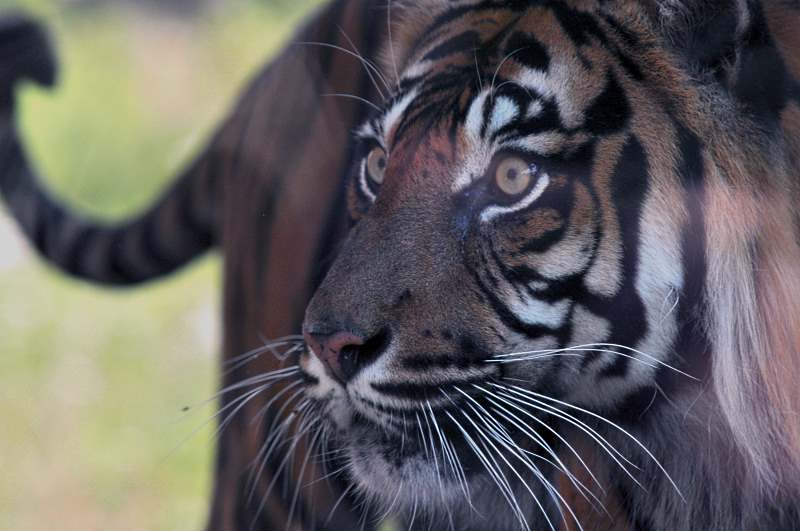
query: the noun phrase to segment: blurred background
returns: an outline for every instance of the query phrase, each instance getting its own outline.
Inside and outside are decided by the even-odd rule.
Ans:
[[[171,530],[200,530],[204,525],[209,497],[214,430],[213,403],[183,412],[183,408],[211,397],[216,387],[219,332],[220,265],[218,256],[208,256],[171,278],[133,290],[107,290],[73,281],[46,267],[33,256],[0,205],[0,530]],[[0,10],[23,9],[38,15],[52,32],[62,67],[58,89],[48,93],[29,86],[21,93],[19,116],[25,142],[49,189],[78,210],[108,219],[128,216],[152,201],[183,164],[199,149],[232,105],[244,83],[276,51],[319,0],[0,0]]]

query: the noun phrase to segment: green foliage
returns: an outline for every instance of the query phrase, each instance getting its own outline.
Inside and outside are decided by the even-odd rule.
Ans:
[[[210,398],[217,383],[219,259],[207,258],[171,279],[134,290],[105,290],[69,280],[29,256],[10,263],[0,260],[0,419],[0,529],[85,531],[102,530],[201,530],[208,509],[214,424],[201,425],[213,414],[213,404],[182,414],[181,407]],[[20,118],[27,148],[51,191],[81,211],[106,218],[129,215],[149,203],[201,146],[235,99],[245,80],[274,52],[316,0],[273,4],[258,1],[231,0],[190,19],[176,19],[119,3],[54,0],[0,0],[0,8],[21,7],[36,12],[53,32],[62,68],[59,85],[53,94],[27,87],[20,96]],[[0,229],[1,255],[26,247]],[[0,211],[0,228],[11,226]]]

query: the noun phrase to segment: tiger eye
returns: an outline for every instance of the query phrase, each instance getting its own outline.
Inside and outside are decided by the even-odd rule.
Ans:
[[[368,153],[366,164],[367,168],[367,172],[371,180],[378,184],[382,183],[384,179],[384,175],[387,164],[387,156],[385,151],[380,147],[375,147]]]
[[[495,173],[495,181],[498,188],[504,193],[508,195],[517,195],[525,191],[529,186],[533,177],[531,165],[520,157],[508,157],[500,162],[497,167]]]

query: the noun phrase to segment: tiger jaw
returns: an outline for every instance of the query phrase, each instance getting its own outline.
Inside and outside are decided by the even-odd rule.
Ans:
[[[398,478],[408,486],[416,485],[415,490],[425,485],[421,490],[430,492],[449,485],[452,479],[443,468],[441,457],[435,459],[430,452],[435,440],[422,440],[417,429],[424,425],[424,420],[415,427],[412,419],[417,421],[422,417],[429,421],[431,413],[424,411],[409,411],[405,414],[410,422],[400,429],[397,424],[400,420],[378,410],[381,406],[377,404],[370,404],[359,398],[358,389],[352,389],[337,382],[326,373],[322,364],[316,356],[306,354],[300,357],[300,369],[312,377],[306,387],[306,396],[318,404],[325,421],[334,428],[333,444],[340,450],[344,450],[350,473],[367,494],[380,498],[384,495],[389,495],[393,498],[403,496],[403,492],[398,491]],[[454,483],[448,492],[460,492]],[[436,437],[436,431],[430,431],[430,437]],[[469,468],[465,460],[465,475]]]
[[[486,449],[475,451],[470,442],[481,441],[480,430],[486,427],[470,425],[476,408],[484,407],[456,386],[439,392],[451,398],[431,407],[431,401],[419,400],[416,408],[393,414],[381,410],[382,406],[360,399],[359,390],[342,385],[326,374],[317,357],[305,354],[300,359],[300,368],[314,377],[306,387],[306,396],[320,405],[323,421],[334,428],[329,447],[322,451],[331,451],[345,462],[349,474],[364,494],[379,506],[407,516],[418,511],[427,518],[464,518],[464,525],[480,520],[479,513],[491,514],[492,504],[502,503],[500,492],[492,489],[493,479],[481,460]],[[530,451],[536,450],[524,434],[507,425],[504,432],[509,436],[508,444]],[[524,489],[516,483],[517,478],[509,477],[510,485]],[[522,472],[525,481],[536,482],[535,478]],[[508,529],[518,529],[515,523],[509,523]],[[489,383],[482,384],[482,388],[489,389]],[[420,493],[437,493],[421,497]]]

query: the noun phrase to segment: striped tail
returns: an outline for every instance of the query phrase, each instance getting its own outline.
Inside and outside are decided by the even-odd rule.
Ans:
[[[57,65],[47,34],[37,23],[23,15],[0,16],[0,190],[12,214],[27,237],[41,255],[58,268],[80,279],[110,285],[132,285],[159,277],[174,271],[211,247],[215,239],[215,209],[211,149],[204,152],[160,199],[155,205],[137,217],[113,225],[82,217],[70,210],[53,198],[42,188],[17,134],[14,111],[14,88],[20,81],[30,81],[46,86],[52,86],[56,80]]]

